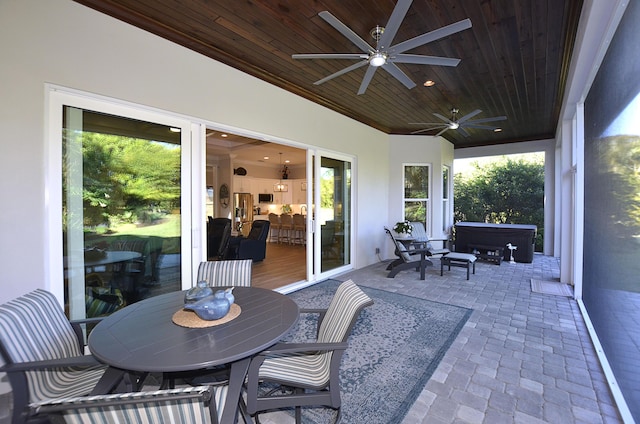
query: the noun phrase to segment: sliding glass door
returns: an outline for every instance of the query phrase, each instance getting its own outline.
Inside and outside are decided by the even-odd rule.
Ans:
[[[352,184],[352,166],[351,159],[334,157],[336,155],[320,155],[315,157],[314,164],[314,200],[315,226],[316,232],[315,245],[321,247],[315,251],[315,273],[319,277],[336,272],[351,264],[352,216],[351,196]]]
[[[173,122],[165,117],[97,102],[76,101],[66,102],[61,98],[55,107],[59,111],[60,169],[61,185],[59,198],[60,212],[53,220],[59,230],[61,245],[61,255],[52,249],[50,263],[62,269],[61,278],[52,280],[53,290],[62,295],[66,309],[71,319],[107,315],[127,305],[149,297],[183,288],[183,282],[190,286],[191,274],[191,232],[182,230],[190,220],[190,205],[188,169],[182,164],[189,151],[190,128],[187,122]]]

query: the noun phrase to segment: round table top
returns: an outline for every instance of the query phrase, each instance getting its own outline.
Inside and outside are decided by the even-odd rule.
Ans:
[[[299,316],[299,309],[296,303],[286,296],[270,290],[253,287],[234,287],[235,303],[241,307],[240,315],[227,323],[206,328],[185,328],[172,322],[172,315],[184,306],[184,291],[168,293],[132,304],[102,320],[91,332],[88,343],[90,351],[99,360],[111,366],[132,371],[155,372],[169,372],[195,370],[233,362],[264,350],[278,341],[294,326]]]

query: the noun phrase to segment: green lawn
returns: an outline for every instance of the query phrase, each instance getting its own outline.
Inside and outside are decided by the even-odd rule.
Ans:
[[[110,233],[102,235],[85,236],[92,241],[88,245],[99,245],[100,242],[105,241],[109,244],[109,239],[114,238],[121,238],[129,236],[144,237],[156,237],[162,240],[162,253],[167,254],[176,253],[180,253],[180,215],[176,214],[170,214],[161,220],[156,224],[141,226],[134,224],[124,224],[112,227]]]
[[[124,235],[147,236],[155,236],[165,238],[180,237],[180,215],[174,214],[170,214],[161,220],[156,224],[141,226],[134,224],[125,224],[112,228],[112,235],[116,235],[120,236]]]

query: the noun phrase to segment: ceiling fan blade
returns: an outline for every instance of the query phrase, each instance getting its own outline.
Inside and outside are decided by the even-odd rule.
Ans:
[[[418,55],[404,54],[399,54],[387,60],[392,62],[401,63],[406,63],[426,65],[445,66],[450,66],[454,67],[458,65],[461,60],[456,58],[451,58],[431,56]]]
[[[364,76],[358,91],[357,94],[360,95],[365,93],[367,88],[371,81],[377,69],[377,67],[371,66],[370,65]]]
[[[347,26],[339,20],[333,15],[327,11],[321,11],[318,15],[343,35],[364,52],[368,53],[375,50],[375,49],[371,46]]]
[[[408,10],[412,3],[412,0],[398,0],[398,1],[386,25],[383,33],[377,46],[382,49],[390,46],[399,28],[405,17]]]
[[[449,127],[446,125],[436,125],[438,126],[426,128],[411,132],[410,134],[418,134],[424,132],[430,131],[438,129],[445,129]]]
[[[440,136],[441,135],[448,130],[449,130],[449,127],[448,126],[446,127],[436,134],[436,136]]]
[[[438,113],[433,113],[433,115],[444,121],[448,123],[452,123],[451,122],[449,119]]]
[[[410,122],[409,125],[435,125],[439,127],[443,126],[443,125],[442,123],[438,122]],[[447,124],[443,124],[445,125],[449,125]]]
[[[468,137],[470,134],[462,127],[458,127],[458,129],[457,129],[464,137]]]
[[[469,121],[469,123],[482,123],[500,121],[505,120],[508,118],[505,116],[497,116],[499,117],[486,118],[478,119]]]
[[[484,125],[480,125],[473,123],[465,123],[464,126],[466,128],[482,129],[489,130],[494,130],[498,127]]]
[[[472,112],[458,119],[456,123],[461,124],[473,117],[482,112],[481,110],[477,109]]]
[[[369,55],[361,54],[349,54],[351,53],[343,54],[325,54],[319,53],[321,54],[293,54],[292,57],[294,59],[367,59]]]
[[[341,70],[322,79],[315,82],[314,81],[314,85],[319,85],[332,79],[368,64],[368,60],[364,60],[360,62],[359,62]]]
[[[389,48],[390,53],[402,53],[406,51],[440,39],[466,29],[471,28],[472,25],[470,19],[463,20],[413,38],[400,43]]]
[[[388,62],[381,67],[398,80],[409,89],[413,89],[416,85],[402,70],[393,63]]]

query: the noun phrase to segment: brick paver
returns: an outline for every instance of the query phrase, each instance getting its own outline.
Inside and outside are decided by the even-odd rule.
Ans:
[[[406,424],[442,422],[451,423],[559,423],[622,423],[610,394],[576,301],[567,297],[535,293],[531,292],[530,280],[559,281],[559,259],[536,254],[532,264],[521,263],[496,265],[479,261],[474,275],[467,282],[464,270],[452,270],[440,278],[438,261],[434,259],[435,267],[427,269],[426,281],[420,281],[413,271],[400,272],[394,279],[386,279],[385,262],[347,274],[339,279],[352,278],[356,283],[408,295],[470,308],[474,312],[404,420]]]

